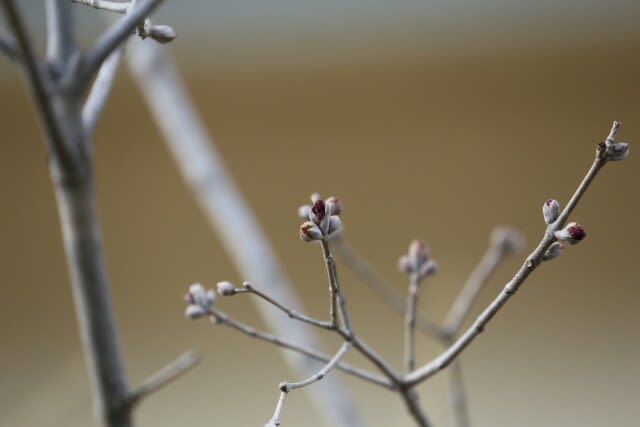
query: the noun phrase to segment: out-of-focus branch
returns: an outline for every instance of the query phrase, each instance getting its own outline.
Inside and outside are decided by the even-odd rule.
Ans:
[[[101,67],[90,91],[89,95],[86,100],[82,112],[82,120],[84,129],[88,133],[93,133],[98,120],[110,93],[113,83],[122,55],[124,47],[122,45],[106,59]]]
[[[75,28],[71,8],[71,3],[67,0],[46,0],[45,4],[46,8],[47,26],[47,59],[54,72],[60,76],[67,74],[72,60],[79,52],[76,39]]]
[[[126,13],[129,6],[130,6],[130,2],[122,2],[103,0],[70,0],[74,3],[90,6],[96,9],[118,13]]]
[[[146,44],[143,49],[139,40],[130,42],[127,58],[135,79],[159,128],[180,172],[191,189],[212,227],[220,237],[238,271],[251,282],[269,286],[268,293],[286,306],[302,308],[302,304],[290,284],[258,224],[222,162],[207,132],[166,52],[161,51],[156,44]],[[309,390],[316,395],[312,400],[318,407],[318,413],[329,418],[331,423],[353,426],[363,426],[364,422],[355,410],[352,400],[347,396],[342,386],[337,383],[335,377],[330,377]],[[315,347],[316,337],[306,329],[291,323],[289,319],[278,314],[262,303],[257,308],[269,326],[275,333],[307,347]],[[318,370],[317,362],[310,363],[308,359],[287,356],[287,360],[303,377]]]
[[[129,398],[129,405],[133,406],[137,404],[146,397],[179,377],[195,366],[200,360],[199,355],[194,350],[189,350],[173,361],[149,377],[140,384],[137,389],[132,392]]]
[[[10,60],[17,63],[21,63],[23,59],[17,43],[15,39],[9,34],[0,31],[0,52],[6,56]]]

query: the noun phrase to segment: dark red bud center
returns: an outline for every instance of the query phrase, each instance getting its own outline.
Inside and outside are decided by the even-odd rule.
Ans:
[[[312,208],[312,211],[318,221],[320,221],[325,217],[326,213],[326,209],[324,200],[320,199],[318,199],[314,204]]]
[[[573,239],[579,241],[583,240],[586,236],[586,231],[580,225],[576,225],[567,228],[567,231]]]

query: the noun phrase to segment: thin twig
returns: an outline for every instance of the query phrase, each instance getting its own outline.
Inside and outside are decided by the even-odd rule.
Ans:
[[[90,6],[96,9],[112,12],[119,13],[126,13],[128,8],[130,4],[129,2],[122,2],[102,0],[70,0],[74,3]]]
[[[167,365],[143,381],[134,392],[130,394],[129,403],[132,406],[141,402],[141,400],[177,378],[195,366],[200,360],[199,355],[193,350],[189,350]]]
[[[127,58],[138,86],[159,128],[179,170],[212,227],[221,240],[239,273],[253,283],[263,284],[272,296],[289,307],[296,307],[302,311],[303,304],[292,286],[265,235],[248,205],[234,182],[195,108],[179,73],[166,52],[156,44],[144,44],[138,40],[132,40],[128,47]],[[317,413],[329,422],[357,427],[366,425],[338,377],[332,376],[310,389],[314,397],[310,399],[317,409]],[[317,337],[301,324],[296,324],[264,304],[257,303],[256,307],[270,329],[296,343],[310,347],[317,347]],[[306,358],[294,357],[287,352],[283,352],[288,362],[302,377],[318,369],[318,363]]]
[[[82,64],[81,77],[87,83],[96,73],[108,56],[130,36],[134,30],[163,0],[143,0],[138,2],[126,16],[120,19],[110,26],[98,40],[93,48],[86,53]]]
[[[405,318],[404,321],[404,338],[405,350],[404,354],[405,358],[405,370],[407,373],[412,371],[415,367],[415,331],[417,304],[419,293],[419,286],[420,286],[418,274],[414,273],[410,277],[410,281],[407,298]]]
[[[261,298],[270,304],[276,307],[285,313],[291,318],[307,323],[314,326],[329,330],[334,329],[330,322],[321,321],[302,314],[294,310],[275,300],[274,298],[259,290],[249,283],[245,283],[244,289],[246,289],[246,293],[251,293]]]
[[[82,114],[83,127],[87,133],[93,133],[95,129],[96,124],[111,91],[112,86],[120,61],[123,52],[124,46],[121,46],[110,55],[104,62],[100,68],[92,87],[83,107]]]
[[[338,319],[337,315],[339,310],[342,320],[344,326],[347,330],[351,330],[351,326],[346,308],[346,303],[339,283],[335,261],[331,252],[330,245],[326,239],[322,239],[321,242],[323,253],[323,257],[325,262],[327,273],[329,279],[330,305],[330,320],[333,327],[337,327],[338,323]]]
[[[383,300],[389,304],[395,312],[402,316],[405,316],[405,302],[401,295],[394,290],[392,286],[377,275],[363,258],[359,256],[349,244],[343,234],[343,232],[338,232],[331,242],[334,246],[337,254],[344,264],[348,267]],[[425,317],[419,310],[416,314],[416,327],[431,336],[435,337],[439,340],[446,339],[447,337],[440,325]]]
[[[450,402],[456,427],[469,427],[470,423],[468,409],[466,394],[464,384],[460,359],[455,359],[448,368],[449,390]]]
[[[422,409],[422,408],[418,401],[418,397],[417,392],[413,389],[400,389],[400,394],[406,406],[409,413],[415,421],[419,427],[431,427],[432,424]]]
[[[526,259],[518,271],[499,294],[479,316],[460,338],[455,341],[452,345],[435,359],[409,374],[405,378],[406,384],[411,387],[427,379],[446,367],[483,331],[485,327],[500,309],[516,292],[529,275],[539,266],[546,251],[555,240],[554,233],[563,226],[592,181],[600,170],[607,162],[606,149],[599,146],[594,162],[569,201],[557,220],[548,226],[544,235],[537,247]]]
[[[257,330],[233,319],[218,309],[212,308],[210,313],[213,317],[215,322],[232,328],[246,335],[304,355],[314,360],[326,363],[330,361],[330,357],[305,346],[297,344]],[[388,389],[394,389],[395,385],[385,378],[371,373],[362,369],[354,367],[346,363],[342,362],[336,367],[347,373]]]
[[[321,380],[333,369],[344,356],[351,346],[351,342],[344,342],[338,351],[321,370],[305,380],[298,382],[284,382],[279,385],[279,388],[281,392],[279,400],[273,415],[269,422],[268,421],[267,426],[272,425],[279,426],[280,424],[279,418],[282,410],[285,398],[283,394],[287,394],[292,390],[305,387]]]
[[[73,58],[79,53],[76,39],[75,28],[71,8],[71,3],[67,0],[46,0],[45,4],[46,8],[47,36],[47,59],[49,64],[55,71],[58,75],[58,77],[68,75]]]
[[[0,52],[6,55],[7,58],[14,62],[19,63],[23,61],[22,55],[15,39],[9,34],[2,32],[0,34]]]

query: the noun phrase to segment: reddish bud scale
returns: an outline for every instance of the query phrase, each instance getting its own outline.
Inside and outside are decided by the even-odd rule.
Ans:
[[[325,203],[322,199],[318,199],[314,204],[312,208],[312,211],[315,216],[316,217],[318,222],[322,220],[325,216],[326,212],[325,207]]]

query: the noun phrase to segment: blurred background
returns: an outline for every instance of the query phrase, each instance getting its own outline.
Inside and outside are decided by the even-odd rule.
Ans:
[[[543,233],[542,202],[552,196],[564,205],[593,160],[594,145],[606,136],[614,119],[624,122],[618,139],[631,142],[632,154],[624,163],[612,163],[602,171],[573,216],[586,227],[588,239],[537,271],[462,357],[473,426],[635,426],[639,423],[640,294],[637,271],[640,170],[635,150],[640,144],[640,3],[632,1],[432,1],[395,0],[198,2],[166,2],[153,19],[174,26],[179,36],[170,47],[217,146],[304,299],[307,312],[322,318],[326,310],[326,286],[320,248],[298,240],[296,210],[314,192],[342,197],[345,209],[342,217],[348,241],[401,293],[408,282],[394,267],[413,237],[427,241],[441,271],[424,285],[420,307],[433,319],[441,320],[466,277],[483,252],[492,226],[506,223],[522,229],[531,251]],[[191,346],[203,354],[200,366],[144,402],[136,413],[139,426],[205,425],[260,426],[272,415],[280,380],[296,380],[275,348],[202,321],[185,320],[182,296],[192,281],[214,286],[218,280],[242,281],[183,183],[126,70],[122,68],[95,137],[95,153],[98,199],[112,297],[129,379],[134,385]],[[1,181],[0,310],[0,426],[70,427],[95,425],[45,154],[33,111],[16,68],[4,58],[0,60]],[[402,321],[345,268],[340,270],[354,327],[362,337],[399,368],[402,358]],[[341,376],[371,426],[412,426],[399,399],[385,390]],[[443,374],[418,388],[435,426],[452,426]],[[291,394],[282,417],[283,426],[322,426],[305,390]],[[525,255],[507,261],[473,307],[472,318],[498,293]],[[99,11],[76,5],[82,39],[88,47],[104,27]],[[224,311],[259,327],[263,326],[249,299],[219,300]],[[20,2],[34,36],[42,41],[43,11],[39,2]],[[425,337],[418,341],[418,364],[438,354],[439,345]],[[327,351],[338,347],[326,336]],[[369,367],[351,354],[348,360]]]

